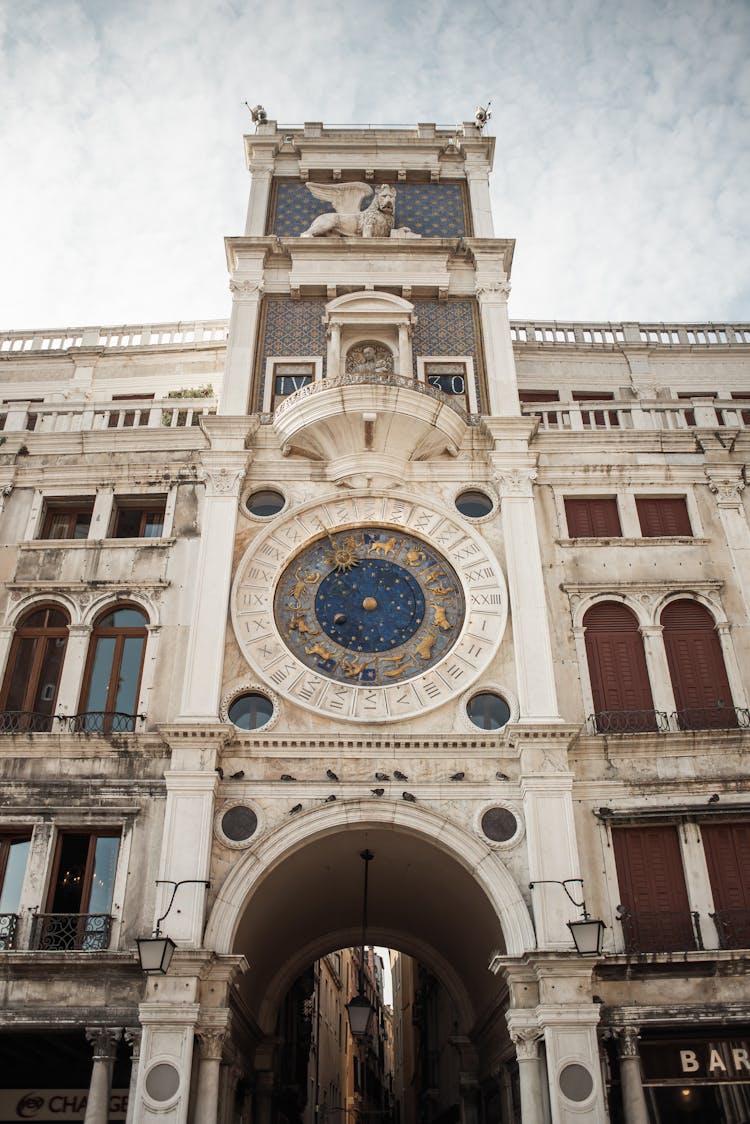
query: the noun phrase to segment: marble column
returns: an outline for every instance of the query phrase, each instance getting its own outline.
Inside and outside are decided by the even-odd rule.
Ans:
[[[544,1089],[542,1074],[542,1062],[539,1053],[539,1045],[542,1039],[541,1033],[537,1028],[511,1030],[511,1038],[515,1046],[519,1069],[522,1124],[546,1124]]]
[[[217,1124],[218,1110],[220,1069],[224,1042],[226,1034],[225,1029],[205,1028],[196,1030],[196,1037],[198,1042],[200,1061],[194,1115],[194,1119],[202,1124]]]
[[[251,380],[263,290],[262,259],[243,263],[251,273],[235,275],[229,283],[232,294],[232,307],[222,390],[217,414],[224,416],[245,416],[248,412]]]
[[[93,1064],[84,1119],[84,1124],[107,1124],[109,1117],[109,1105],[111,1090],[112,1073],[117,1047],[117,1043],[121,1035],[121,1028],[93,1027],[86,1029],[86,1038],[93,1046]]]
[[[142,1031],[140,1026],[124,1028],[124,1038],[131,1050],[131,1072],[129,1085],[128,1104],[126,1119],[126,1124],[135,1124],[135,1112],[138,1072]]]
[[[617,1033],[621,1087],[625,1124],[649,1124],[649,1115],[643,1088],[638,1044],[639,1032],[636,1026],[623,1026]]]

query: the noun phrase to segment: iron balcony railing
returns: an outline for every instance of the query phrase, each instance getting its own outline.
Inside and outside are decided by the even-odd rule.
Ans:
[[[719,704],[714,707],[689,707],[674,711],[672,717],[675,727],[680,730],[727,729],[750,727],[750,710],[746,708],[738,708]]]
[[[117,711],[88,711],[69,716],[44,714],[31,711],[6,711],[0,713],[0,735],[44,733],[133,733],[143,729],[146,717],[143,713],[134,715]]]
[[[685,910],[675,911],[634,911],[622,905],[618,905],[618,918],[622,927],[626,954],[674,952],[694,950],[703,950],[703,945],[699,915],[696,911]]]
[[[6,710],[0,714],[0,734],[35,733],[47,733],[51,731],[55,717],[54,715],[30,711]]]
[[[615,733],[621,734],[626,733],[665,732],[669,731],[669,717],[665,711],[643,709],[641,710],[610,710],[597,712],[589,715],[587,720],[589,732],[594,734]]]
[[[52,913],[35,915],[32,922],[31,948],[38,951],[103,951],[109,948],[112,918],[109,914],[69,914]]]
[[[18,923],[18,915],[14,913],[4,913],[0,915],[0,951],[10,950],[15,948],[16,934]]]
[[[72,733],[131,733],[136,731],[145,720],[145,715],[134,715],[123,712],[113,711],[85,711],[72,716],[68,719]]]
[[[717,705],[716,707],[700,708],[683,708],[669,714],[665,711],[644,709],[599,711],[589,714],[586,721],[589,734],[633,734],[655,732],[660,733],[707,730],[750,728],[750,709]]]
[[[721,949],[745,949],[750,948],[750,909],[723,909],[710,915],[716,926]]]

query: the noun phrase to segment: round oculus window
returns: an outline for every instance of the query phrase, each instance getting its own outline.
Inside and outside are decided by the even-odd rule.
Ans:
[[[494,507],[492,499],[484,492],[477,490],[467,490],[462,492],[456,497],[455,504],[459,512],[467,518],[478,519],[490,514]]]
[[[249,839],[255,834],[258,824],[256,813],[249,807],[242,805],[237,805],[228,809],[221,818],[221,831],[229,841],[240,843]]]
[[[581,1102],[586,1100],[590,1095],[594,1087],[592,1075],[586,1067],[577,1063],[572,1063],[565,1066],[559,1076],[559,1082],[560,1088],[565,1097],[574,1102]]]
[[[273,703],[268,697],[262,694],[253,692],[247,692],[234,698],[228,707],[227,714],[230,721],[239,728],[245,730],[257,730],[265,726],[271,718],[273,713]]]
[[[179,1073],[175,1066],[168,1063],[158,1063],[151,1068],[146,1077],[145,1084],[147,1093],[155,1102],[166,1102],[176,1095],[180,1084]]]
[[[246,500],[246,507],[249,513],[257,517],[266,518],[277,514],[284,508],[286,500],[282,493],[272,489],[267,489],[254,492]]]
[[[482,830],[486,837],[495,842],[506,842],[516,834],[518,827],[518,822],[515,816],[509,809],[502,807],[495,807],[487,810],[482,816],[481,823]]]
[[[481,729],[488,731],[494,731],[502,728],[509,722],[511,715],[510,707],[503,697],[493,692],[483,692],[472,697],[466,708],[468,716],[472,723]]]

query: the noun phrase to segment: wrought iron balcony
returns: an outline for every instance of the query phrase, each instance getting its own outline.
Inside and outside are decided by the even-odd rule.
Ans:
[[[14,913],[4,913],[0,915],[0,951],[6,951],[15,948],[16,933],[18,922],[18,915]]]
[[[0,714],[0,734],[37,733],[47,733],[51,731],[55,717],[54,715],[30,711],[6,710]]]
[[[666,712],[654,710],[644,709],[640,710],[610,710],[597,712],[589,715],[587,721],[590,732],[594,734],[627,734],[653,732],[663,733],[669,731],[669,719]]]
[[[618,919],[622,926],[626,954],[676,952],[680,951],[703,950],[703,944],[698,912],[688,910],[674,911],[633,911],[622,905],[618,905]]]
[[[750,710],[746,708],[739,708],[718,704],[717,706],[700,708],[692,707],[684,708],[673,712],[672,717],[675,728],[681,730],[729,729],[750,727]]]
[[[745,949],[750,948],[750,909],[727,909],[719,910],[709,916],[715,921],[721,949]]]
[[[71,733],[134,733],[145,720],[145,715],[134,715],[122,712],[112,711],[85,711],[70,717],[69,721]]]
[[[109,948],[112,920],[111,916],[106,914],[36,914],[33,919],[31,942],[32,949],[39,951],[104,951]]]

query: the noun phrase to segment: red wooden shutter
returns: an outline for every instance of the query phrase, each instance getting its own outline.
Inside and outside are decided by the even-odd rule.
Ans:
[[[701,829],[715,908],[719,910],[750,909],[750,824],[702,824]]]
[[[670,603],[661,614],[665,647],[681,728],[686,729],[724,728],[738,725],[719,639],[710,613],[698,603],[690,600],[681,600]]]
[[[605,712],[625,712],[617,717],[613,715],[597,720],[597,729],[607,728],[611,730],[635,728],[650,730],[656,729],[652,695],[642,640],[636,618],[625,606],[616,602],[607,602],[593,606],[584,616],[586,650],[595,712],[600,716]],[[632,715],[633,721],[628,722],[628,714]],[[636,712],[641,712],[636,721]]]
[[[569,538],[587,537],[621,537],[621,531],[616,497],[565,497],[565,507]]]
[[[642,535],[648,537],[691,536],[692,532],[685,497],[636,497],[636,504]]]
[[[714,902],[716,924],[722,948],[750,948],[750,823],[720,824],[701,824],[701,830]]]
[[[695,947],[695,943],[676,827],[669,826],[649,826],[633,828],[613,828],[612,833],[621,901],[627,912],[623,924],[627,944],[634,951],[677,951]]]

